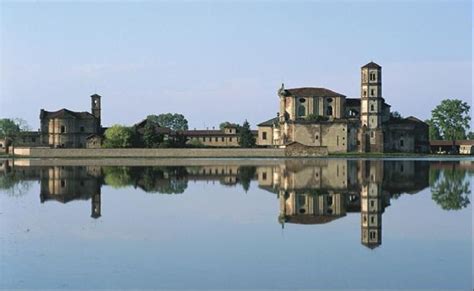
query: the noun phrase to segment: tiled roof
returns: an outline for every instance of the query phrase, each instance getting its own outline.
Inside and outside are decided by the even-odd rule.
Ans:
[[[54,118],[75,118],[80,119],[95,118],[95,116],[88,112],[77,112],[66,109],[62,109],[57,111],[52,112],[44,110],[41,110],[40,115],[40,119],[49,118],[49,119]]]
[[[448,146],[453,145],[453,141],[447,140],[431,140],[430,143],[431,146]],[[454,143],[456,145],[474,145],[474,140],[455,140]]]
[[[186,136],[236,136],[239,134],[226,134],[224,131],[220,130],[188,130],[180,132],[180,133]]]
[[[192,137],[203,136],[238,136],[239,134],[237,133],[233,134],[225,133],[224,131],[220,130],[188,130],[184,131],[180,131],[179,134]],[[259,131],[255,130],[251,130],[251,131],[253,135],[257,135]]]
[[[369,63],[361,67],[364,68],[371,68],[380,69],[381,67],[381,66],[373,62],[369,62]]]
[[[361,99],[359,98],[346,98],[346,106],[360,106],[361,103]]]
[[[313,215],[308,214],[304,215],[297,215],[287,216],[285,222],[289,223],[300,224],[322,224],[330,222],[343,216],[341,215]]]
[[[256,126],[265,127],[263,126],[267,127],[271,127],[275,124],[274,123],[278,122],[279,118],[277,117],[270,119],[259,124]]]
[[[426,125],[426,126],[428,125],[424,122],[415,117],[411,116],[410,117],[398,119],[399,118],[393,118],[388,121],[389,124],[415,124]]]
[[[341,94],[325,88],[307,87],[301,87],[303,88],[284,89],[284,91],[294,96],[303,97],[345,97],[345,95]]]

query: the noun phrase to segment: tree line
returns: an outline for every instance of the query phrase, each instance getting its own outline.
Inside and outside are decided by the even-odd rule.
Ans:
[[[143,130],[143,133],[139,133],[136,125],[130,127],[116,124],[107,129],[104,134],[105,139],[103,145],[106,148],[171,148],[194,147],[205,147],[200,141],[194,140],[188,143],[187,137],[185,133],[188,129],[188,122],[184,115],[176,113],[164,113],[166,114],[152,115],[147,116]],[[250,125],[246,119],[241,126],[227,121],[220,124],[221,131],[227,126],[235,126],[239,137],[239,146],[249,148],[256,146],[256,140],[250,129]],[[166,139],[167,134],[155,130],[160,127],[163,128],[170,128],[173,138]]]

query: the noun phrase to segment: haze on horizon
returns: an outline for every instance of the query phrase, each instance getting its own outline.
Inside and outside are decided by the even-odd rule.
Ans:
[[[242,123],[245,118],[253,125],[276,116],[279,107],[277,91],[283,81],[286,87],[324,87],[353,98],[360,96],[360,67],[373,60],[383,67],[383,98],[404,116],[412,115],[422,119],[429,118],[431,111],[443,98],[458,98],[472,104],[472,5],[470,1],[374,1],[263,2],[209,2],[155,2],[83,3],[0,2],[0,117],[22,117],[36,130],[39,126],[39,112],[41,108],[52,111],[64,108],[80,111],[90,111],[90,94],[97,93],[102,96],[102,122],[105,127],[116,123],[132,125],[150,114],[173,112],[185,114],[191,128],[217,127],[222,120]]]

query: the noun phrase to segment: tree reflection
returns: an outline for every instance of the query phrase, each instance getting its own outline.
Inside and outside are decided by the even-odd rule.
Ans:
[[[455,169],[454,167],[442,170],[434,169],[430,172],[430,182],[432,198],[443,210],[459,210],[465,208],[470,204],[469,195],[471,193],[470,188],[470,184],[466,170]]]
[[[0,176],[0,190],[8,195],[8,196],[17,197],[25,195],[30,189],[32,185],[32,181],[26,181],[14,173],[16,172],[11,172]]]
[[[247,192],[249,191],[251,180],[255,179],[256,171],[256,167],[254,166],[243,166],[239,167],[239,175],[238,177],[244,191]]]
[[[148,193],[176,194],[182,194],[186,189],[188,185],[187,176],[187,170],[183,167],[148,167],[142,170],[136,180],[136,185],[143,190]]]
[[[117,167],[115,166],[111,167],[105,167],[103,168],[104,176],[104,183],[114,188],[122,188],[124,187],[131,186],[133,181],[130,174],[130,168],[128,167]]]

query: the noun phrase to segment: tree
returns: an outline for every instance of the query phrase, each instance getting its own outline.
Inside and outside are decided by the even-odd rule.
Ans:
[[[220,122],[219,128],[220,130],[224,130],[225,127],[237,127],[238,129],[239,125],[228,121],[226,121],[221,123]]]
[[[107,129],[105,133],[104,147],[109,148],[126,148],[132,146],[132,139],[133,133],[131,128],[120,125],[114,125]]]
[[[468,139],[470,140],[474,140],[474,132],[470,131],[467,136]]]
[[[443,139],[447,140],[464,139],[466,135],[465,133],[469,128],[469,123],[471,119],[470,114],[469,116],[470,107],[467,103],[457,99],[445,99],[437,106],[432,111],[432,119],[433,125],[438,128]]]
[[[390,118],[393,119],[401,119],[403,118],[401,114],[397,111],[392,111],[394,112],[390,112]]]
[[[4,138],[10,137],[10,138],[14,136],[19,133],[21,129],[18,123],[15,122],[15,120],[7,118],[2,118],[4,119],[0,119],[0,136]]]
[[[252,133],[250,129],[250,125],[246,119],[245,121],[240,129],[239,134],[239,144],[241,147],[248,148],[255,147],[256,141],[255,137]]]
[[[22,131],[27,131],[31,130],[31,128],[25,120],[21,118],[14,118],[14,122],[19,126],[21,132]]]
[[[185,117],[181,114],[173,113],[175,114],[169,113],[165,113],[167,114],[154,115],[150,115],[146,118],[150,121],[154,122],[160,126],[165,127],[167,127],[174,131],[179,131],[188,130],[188,122]]]
[[[435,125],[431,119],[429,119],[425,121],[428,125],[429,127],[429,140],[440,140],[441,138],[440,132],[438,127]]]
[[[148,121],[150,122],[147,122],[144,128],[143,139],[144,146],[148,148],[153,148],[158,146],[163,140],[163,136],[160,134],[156,133],[155,129],[156,125],[152,122]]]

